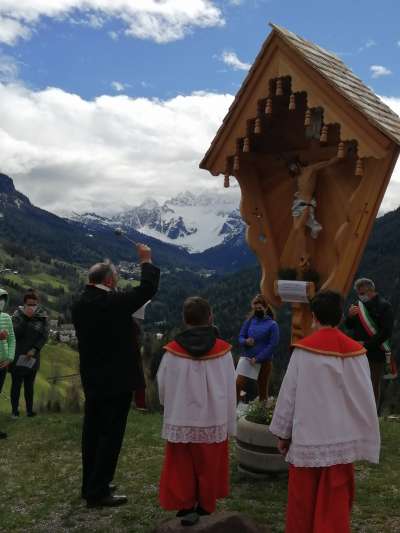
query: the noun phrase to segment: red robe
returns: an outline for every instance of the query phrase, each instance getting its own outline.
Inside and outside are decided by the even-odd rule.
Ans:
[[[160,482],[160,490],[159,494],[161,507],[167,510],[174,510],[189,509],[198,505],[207,512],[211,513],[215,511],[217,499],[225,497],[229,494],[229,457],[228,438],[221,442],[204,443],[184,442],[173,442],[167,441],[164,460]],[[202,362],[225,356],[232,347],[222,339],[217,339],[214,346],[208,353],[201,357]],[[178,343],[174,341],[164,347],[168,353],[177,357],[187,359],[195,359]]]
[[[351,510],[354,497],[354,474],[353,463],[321,467],[297,467],[291,464],[289,468],[288,501],[285,533],[349,533]],[[348,337],[336,328],[322,328],[309,336],[297,342],[294,347],[313,353],[316,357],[334,357],[345,358],[362,356],[366,353],[364,347]]]

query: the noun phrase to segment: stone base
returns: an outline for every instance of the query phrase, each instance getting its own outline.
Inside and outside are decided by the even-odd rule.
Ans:
[[[163,522],[154,529],[152,533],[189,533],[187,532],[202,533],[270,533],[271,530],[266,526],[260,525],[255,522],[251,519],[237,512],[224,512],[215,513],[209,516],[200,517],[199,522],[193,526],[182,526],[180,522],[181,518],[176,518]]]

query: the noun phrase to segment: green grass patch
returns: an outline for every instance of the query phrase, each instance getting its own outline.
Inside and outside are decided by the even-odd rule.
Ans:
[[[77,373],[79,366],[79,357],[77,352],[67,345],[62,343],[49,342],[44,348],[41,353],[41,360],[40,367],[35,384],[35,409],[43,408],[50,399],[52,402],[57,401],[62,405],[66,398],[68,389],[76,378],[69,378],[62,380],[53,381],[48,379]],[[10,413],[10,396],[11,376],[8,374],[0,399],[0,410]],[[23,413],[25,409],[22,390],[20,401],[20,409]]]
[[[132,411],[129,417],[127,431],[115,481],[129,497],[128,505],[112,510],[87,510],[79,497],[80,483],[80,445],[81,415],[57,414],[43,415],[33,419],[23,417],[14,422],[0,413],[2,429],[8,431],[10,437],[1,443],[2,459],[0,463],[1,494],[0,507],[0,531],[46,532],[78,531],[150,533],[156,523],[174,514],[162,511],[158,504],[158,484],[163,455],[164,442],[160,439],[161,418],[159,414],[142,414]],[[400,424],[382,420],[382,461],[378,467],[360,463],[356,468],[356,500],[353,512],[352,531],[362,533],[400,532],[400,509],[398,505],[400,487],[398,445],[400,437]],[[273,476],[265,480],[248,480],[238,473],[233,442],[231,448],[231,496],[219,503],[219,509],[240,511],[260,522],[268,524],[274,533],[283,532],[287,484],[287,476]]]
[[[63,281],[59,278],[49,274],[45,272],[29,275],[25,278],[31,283],[31,285],[40,289],[40,285],[49,285],[54,288],[63,288],[66,292],[69,290],[68,285],[65,281]]]

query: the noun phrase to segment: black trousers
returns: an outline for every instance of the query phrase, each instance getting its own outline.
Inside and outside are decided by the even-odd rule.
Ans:
[[[11,399],[12,413],[17,414],[19,410],[19,406],[20,392],[23,383],[24,386],[24,393],[26,408],[27,413],[32,413],[33,409],[34,389],[34,384],[37,372],[36,371],[32,371],[24,375],[20,373],[14,369],[11,373],[12,378],[11,391]]]
[[[7,372],[7,368],[3,368],[5,369],[0,369],[0,392],[1,394],[2,390],[6,376]]]
[[[82,438],[82,497],[90,501],[95,501],[110,494],[109,485],[113,479],[126,427],[127,418],[132,400],[133,392],[127,392],[111,396],[90,392],[85,392],[85,405]]]

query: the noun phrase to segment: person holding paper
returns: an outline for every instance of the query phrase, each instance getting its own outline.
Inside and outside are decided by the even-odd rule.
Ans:
[[[34,417],[36,414],[33,409],[35,379],[40,366],[40,354],[41,350],[48,340],[49,332],[49,322],[47,312],[39,303],[39,297],[37,292],[33,289],[29,289],[24,296],[23,303],[14,313],[12,317],[16,340],[16,345],[15,358],[11,368],[12,383],[11,388],[11,395],[12,417],[19,418],[19,407],[20,391],[23,383],[26,408],[27,417]]]
[[[118,496],[112,493],[115,488],[111,484],[116,468],[132,400],[133,391],[144,386],[144,380],[133,322],[132,315],[157,293],[158,288],[160,272],[152,263],[151,249],[143,244],[137,244],[137,251],[141,267],[141,276],[140,285],[122,292],[116,291],[118,280],[117,270],[111,262],[107,261],[96,264],[89,269],[89,283],[72,308],[72,319],[77,333],[81,377],[85,398],[85,403],[82,436],[82,497],[87,501],[87,507],[114,507],[127,503],[127,496]]]
[[[217,499],[227,497],[229,490],[229,459],[228,436],[236,434],[235,374],[231,348],[228,343],[217,337],[216,329],[212,324],[212,315],[209,303],[201,297],[190,297],[184,302],[183,311],[185,330],[177,335],[174,340],[164,347],[166,351],[161,361],[157,374],[160,402],[164,407],[162,437],[167,441],[160,483],[160,505],[167,510],[177,510],[183,526],[190,526],[196,524],[201,516],[214,512]]]
[[[12,322],[10,315],[5,312],[4,311],[8,301],[8,293],[4,289],[0,289],[0,394],[6,377],[7,369],[14,358],[15,352],[15,337]],[[7,434],[0,430],[0,439],[4,439],[7,438]]]
[[[241,391],[245,389],[247,379],[252,379],[257,380],[259,395],[259,399],[263,401],[268,399],[269,382],[272,371],[272,362],[275,350],[279,342],[279,329],[278,325],[274,319],[272,311],[265,298],[262,294],[258,294],[251,302],[252,310],[250,317],[244,323],[241,329],[239,337],[239,344],[243,347],[243,351],[239,360],[236,371],[237,377],[236,381],[237,395],[237,400],[239,403]]]

